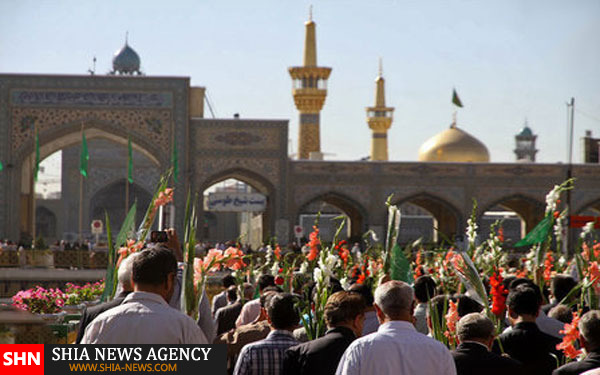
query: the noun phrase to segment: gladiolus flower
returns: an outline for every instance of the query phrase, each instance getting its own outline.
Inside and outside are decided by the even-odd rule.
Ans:
[[[491,312],[500,318],[506,309],[506,300],[508,292],[505,288],[503,284],[503,280],[502,276],[498,273],[494,272],[494,273],[490,278],[490,286],[491,288],[490,293],[492,296],[492,307]]]
[[[448,311],[445,317],[446,319],[446,323],[447,329],[444,335],[448,338],[451,343],[456,343],[456,325],[460,318],[458,314],[457,304],[450,300],[449,305]]]
[[[309,261],[313,261],[317,257],[318,253],[318,247],[320,243],[319,237],[319,229],[315,226],[313,226],[313,231],[309,236],[309,241],[308,245],[310,248],[309,255],[308,253],[307,258]]]
[[[578,323],[580,319],[577,313],[574,313],[572,323],[567,323],[564,325],[564,329],[559,332],[564,334],[563,339],[561,343],[557,344],[556,349],[562,350],[565,355],[569,358],[574,359],[583,352],[575,348],[574,344],[576,343],[579,338]]]
[[[274,281],[276,285],[283,285],[284,283],[284,278],[280,276],[276,276]]]

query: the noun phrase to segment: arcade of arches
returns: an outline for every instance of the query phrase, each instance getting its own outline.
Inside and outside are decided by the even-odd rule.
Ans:
[[[423,233],[429,233],[433,241],[462,235],[471,212],[473,199],[478,202],[477,220],[500,216],[522,221],[522,234],[534,226],[543,212],[546,192],[566,178],[568,166],[561,164],[518,163],[326,161],[292,160],[288,154],[288,121],[259,119],[203,119],[204,88],[191,86],[188,77],[9,75],[0,75],[0,159],[6,168],[0,173],[0,236],[15,239],[31,231],[32,195],[30,190],[35,128],[39,133],[41,159],[59,150],[63,150],[62,205],[39,201],[36,213],[40,233],[56,232],[58,238],[77,228],[78,194],[78,162],[82,123],[86,126],[90,155],[90,177],[86,180],[84,228],[105,208],[109,208],[117,223],[121,204],[125,212],[123,183],[126,173],[126,144],[129,136],[134,146],[135,182],[130,191],[130,200],[137,198],[141,205],[148,199],[160,174],[171,166],[171,159],[176,147],[179,177],[175,185],[175,226],[181,230],[187,190],[202,193],[214,185],[231,178],[244,182],[266,197],[266,209],[259,219],[252,218],[251,227],[261,226],[262,239],[276,237],[281,244],[294,240],[294,226],[302,222],[306,235],[310,230],[310,216],[321,210],[332,216],[343,213],[348,219],[347,236],[354,237],[371,229],[382,237],[387,222],[386,199],[393,194],[394,202],[402,206],[408,221],[411,216],[426,223]],[[598,215],[600,208],[600,165],[576,163],[571,170],[577,182],[571,200],[574,213]],[[211,225],[217,220],[215,213],[198,209],[209,231],[200,230],[200,235],[212,238]],[[105,165],[99,160],[111,160]]]

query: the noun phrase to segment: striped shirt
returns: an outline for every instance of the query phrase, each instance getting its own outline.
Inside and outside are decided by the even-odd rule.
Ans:
[[[283,330],[273,330],[265,339],[244,346],[238,358],[233,375],[281,375],[282,366],[285,350],[292,346],[299,344],[293,337],[291,332]]]

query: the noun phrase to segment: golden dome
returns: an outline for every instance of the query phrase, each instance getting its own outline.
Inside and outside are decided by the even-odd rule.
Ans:
[[[420,147],[418,161],[447,162],[489,162],[490,158],[487,147],[477,139],[463,130],[451,125],[450,128],[430,138]]]

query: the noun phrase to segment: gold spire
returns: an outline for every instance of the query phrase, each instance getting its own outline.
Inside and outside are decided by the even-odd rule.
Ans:
[[[324,104],[327,93],[327,80],[331,72],[331,68],[317,66],[316,47],[316,25],[312,18],[312,5],[309,12],[309,19],[305,23],[306,31],[304,47],[304,57],[303,66],[298,66],[287,68],[293,81],[293,87],[292,92],[295,104],[300,114],[299,128],[298,155],[298,159],[308,159],[313,152],[316,158],[321,151],[320,146],[320,112]]]
[[[378,75],[375,81],[376,85],[375,94],[375,107],[367,107],[367,121],[372,132],[371,153],[370,160],[375,161],[388,161],[387,132],[391,126],[394,107],[386,107],[385,102],[385,82],[383,75],[382,61],[380,57]]]
[[[383,77],[382,59],[380,57],[379,62],[379,72],[378,76],[375,81],[376,82],[375,105],[377,107],[385,107],[385,89],[384,87],[385,81]]]
[[[304,55],[303,66],[317,66],[316,41],[316,25],[312,19],[312,4],[309,9],[309,19],[305,23],[306,30],[305,31]]]

